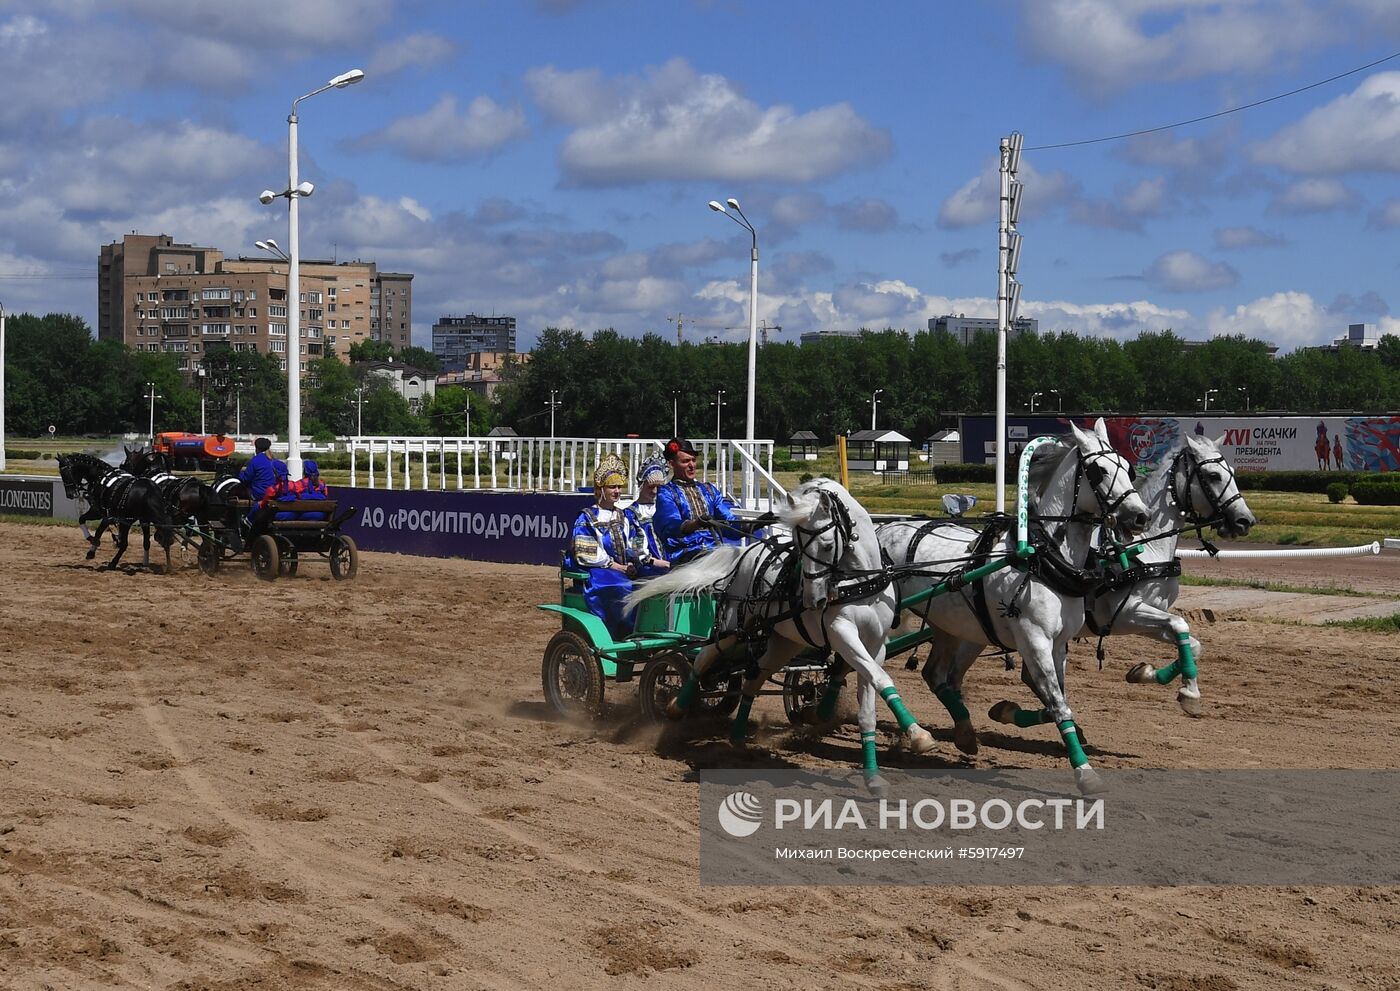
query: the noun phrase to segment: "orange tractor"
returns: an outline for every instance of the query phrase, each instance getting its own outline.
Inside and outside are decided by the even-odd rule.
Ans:
[[[235,443],[232,437],[223,434],[207,435],[182,432],[164,432],[156,435],[153,450],[168,457],[174,470],[201,470],[216,471],[235,452]]]

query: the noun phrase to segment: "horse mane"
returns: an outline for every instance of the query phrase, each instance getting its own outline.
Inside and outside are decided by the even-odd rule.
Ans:
[[[1171,448],[1163,457],[1159,463],[1145,478],[1140,484],[1139,493],[1143,500],[1150,505],[1154,499],[1158,497],[1170,482],[1174,462],[1176,457],[1186,447],[1186,442],[1182,440]]]
[[[812,479],[798,487],[789,495],[789,503],[778,510],[777,514],[782,522],[789,526],[796,526],[808,523],[821,506],[822,493],[826,487],[822,483],[824,479]]]
[[[110,472],[118,469],[105,460],[83,452],[76,452],[58,456],[78,465],[103,469]]]

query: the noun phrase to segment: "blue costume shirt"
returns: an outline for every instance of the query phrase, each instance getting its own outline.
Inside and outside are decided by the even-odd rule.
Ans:
[[[631,579],[610,567],[611,563],[627,564],[631,559],[629,553],[631,542],[630,522],[623,510],[602,510],[594,505],[583,510],[575,520],[571,550],[574,566],[587,571],[588,575],[584,590],[584,598],[591,611],[602,619],[615,638],[631,634],[632,618],[624,609],[623,600],[633,587]]]
[[[673,564],[683,556],[711,549],[721,543],[738,543],[739,533],[721,524],[738,522],[731,499],[712,484],[700,481],[689,483],[673,480],[660,488],[656,499],[655,529],[667,559]],[[681,527],[686,521],[703,515],[721,525],[703,527],[686,536],[681,534]]]
[[[258,452],[249,461],[240,473],[239,478],[248,488],[252,502],[256,504],[261,500],[268,490],[276,485],[279,479],[274,460],[265,452]]]

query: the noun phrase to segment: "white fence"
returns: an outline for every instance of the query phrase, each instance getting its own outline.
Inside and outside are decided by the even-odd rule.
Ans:
[[[629,467],[629,490],[635,494],[637,470],[643,459],[661,452],[665,440],[633,438],[437,437],[354,436],[343,441],[351,456],[351,485],[373,488],[459,490],[491,489],[513,491],[571,492],[592,486],[592,473],[605,453],[617,453]],[[785,492],[772,476],[773,440],[696,440],[698,476],[730,493],[742,507],[755,510],[771,508],[773,495]]]

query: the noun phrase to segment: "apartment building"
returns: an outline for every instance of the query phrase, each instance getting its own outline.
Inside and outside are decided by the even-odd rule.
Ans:
[[[464,371],[470,355],[482,353],[513,353],[516,349],[516,318],[506,316],[485,317],[469,314],[463,316],[443,316],[432,327],[432,351],[439,359],[444,371]]]
[[[195,367],[210,343],[227,343],[236,350],[273,354],[285,368],[290,307],[286,261],[257,257],[226,258],[219,250],[175,243],[167,236],[130,234],[119,243],[104,246],[99,259],[99,339],[120,340],[132,348],[176,353],[182,369]],[[307,362],[331,354],[347,362],[351,343],[382,338],[398,347],[411,343],[411,273],[380,273],[373,262],[307,259],[300,263],[298,300],[300,325],[299,352]],[[377,315],[382,304],[386,317]]]
[[[998,330],[998,322],[996,318],[968,318],[961,314],[950,314],[927,319],[927,328],[930,333],[940,331],[947,332],[961,344],[967,347],[978,334],[995,334]],[[1018,317],[1008,326],[1008,339],[1025,333],[1038,334],[1038,320],[1022,317]]]

